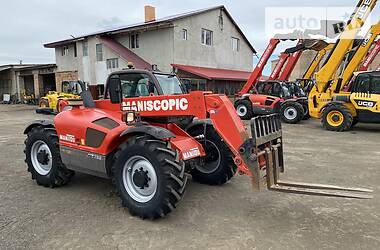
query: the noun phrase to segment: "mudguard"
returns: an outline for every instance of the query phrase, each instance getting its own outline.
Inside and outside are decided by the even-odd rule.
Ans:
[[[193,128],[201,125],[203,126],[204,125],[213,126],[213,124],[211,120],[210,119],[206,119],[204,120],[197,120],[193,121],[190,125],[186,127],[185,131],[188,131]]]
[[[54,122],[51,120],[36,120],[32,122],[26,127],[25,131],[24,129],[24,134],[28,134],[32,129],[33,128],[37,126],[48,127],[54,127]]]

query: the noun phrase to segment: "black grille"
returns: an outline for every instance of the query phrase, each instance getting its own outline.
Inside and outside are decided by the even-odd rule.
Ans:
[[[93,122],[93,123],[97,125],[105,128],[111,130],[116,128],[120,126],[117,122],[109,118],[102,118],[100,119]]]
[[[86,132],[86,144],[87,146],[95,148],[99,148],[102,144],[106,136],[106,134],[100,131],[90,128],[88,128]]]

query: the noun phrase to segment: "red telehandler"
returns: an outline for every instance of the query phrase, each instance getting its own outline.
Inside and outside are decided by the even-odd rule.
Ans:
[[[290,86],[284,83],[290,79],[289,78],[302,54],[304,50],[310,49],[318,51],[326,47],[326,43],[320,40],[308,40],[302,41],[295,47],[288,49],[280,55],[278,63],[274,68],[268,80],[269,81],[259,82],[263,69],[269,60],[280,40],[276,39],[272,39],[248,81],[238,95],[239,97],[235,102],[235,107],[239,116],[243,119],[249,119],[256,115],[267,113],[279,113],[283,121],[287,123],[294,124],[300,122],[304,117],[308,117],[307,106],[307,97],[292,95],[287,91],[282,91]]]
[[[56,187],[66,185],[73,176],[75,171],[111,179],[122,201],[122,205],[128,208],[131,214],[143,218],[154,219],[162,217],[171,212],[182,198],[185,192],[188,175],[192,175],[193,180],[204,184],[219,185],[226,183],[238,172],[252,178],[253,188],[259,189],[265,186],[270,190],[283,192],[340,197],[359,198],[371,198],[371,190],[363,189],[279,181],[279,176],[284,170],[282,135],[281,123],[276,115],[255,117],[251,122],[251,137],[236,112],[233,105],[226,96],[197,91],[186,94],[178,78],[174,75],[132,69],[113,73],[109,77],[106,84],[104,100],[93,100],[88,90],[81,92],[82,101],[76,100],[52,120],[39,120],[30,124],[23,132],[27,135],[25,151],[28,170],[39,185],[47,187]]]
[[[366,58],[363,63],[359,69],[359,71],[368,71],[369,67],[373,62],[377,55],[379,54],[380,50],[380,38],[374,45],[370,52],[368,54]]]

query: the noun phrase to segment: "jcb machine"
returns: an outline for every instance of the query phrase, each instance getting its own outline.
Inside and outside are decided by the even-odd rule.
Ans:
[[[365,122],[380,123],[380,102],[378,73],[367,73],[363,75],[359,75],[351,86],[351,91],[347,92],[343,91],[344,86],[349,82],[355,72],[359,67],[380,32],[380,22],[372,26],[368,33],[359,46],[355,47],[355,37],[363,25],[376,4],[377,0],[362,0],[358,5],[356,10],[341,36],[330,54],[328,59],[322,68],[316,75],[316,80],[315,85],[309,95],[309,111],[311,116],[315,118],[322,118],[322,124],[328,130],[341,132],[351,129],[357,122]],[[347,63],[342,74],[337,78],[333,80],[333,76],[345,58]]]
[[[37,113],[48,114],[60,113],[67,104],[68,100],[73,99],[80,99],[80,95],[82,91],[86,89],[85,83],[81,81],[62,81],[62,88],[60,92],[50,91],[46,96],[41,98],[39,103],[39,107],[36,111]]]
[[[171,212],[182,198],[185,192],[188,174],[191,174],[194,181],[212,185],[226,184],[237,172],[251,176],[254,189],[259,189],[265,186],[271,190],[284,192],[355,198],[371,198],[371,190],[279,181],[279,174],[284,171],[282,135],[281,123],[276,115],[256,117],[251,123],[252,138],[236,113],[233,105],[226,96],[198,91],[185,94],[177,76],[138,70],[127,70],[111,74],[107,80],[105,98],[94,102],[88,90],[81,93],[83,104],[75,103],[55,117],[53,121],[44,120],[35,121],[23,132],[27,135],[25,152],[28,169],[38,184],[47,187],[61,186],[69,182],[75,171],[112,179],[124,206],[128,208],[131,214],[150,219],[162,217]]]

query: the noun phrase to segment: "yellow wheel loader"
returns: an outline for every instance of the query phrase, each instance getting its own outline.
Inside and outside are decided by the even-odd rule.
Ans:
[[[80,81],[62,81],[62,87],[61,92],[51,91],[44,97],[41,98],[39,102],[39,108],[35,112],[42,114],[55,114],[60,113],[67,104],[68,100],[76,99],[80,99],[80,95],[82,91],[86,90],[86,86],[84,82]]]

